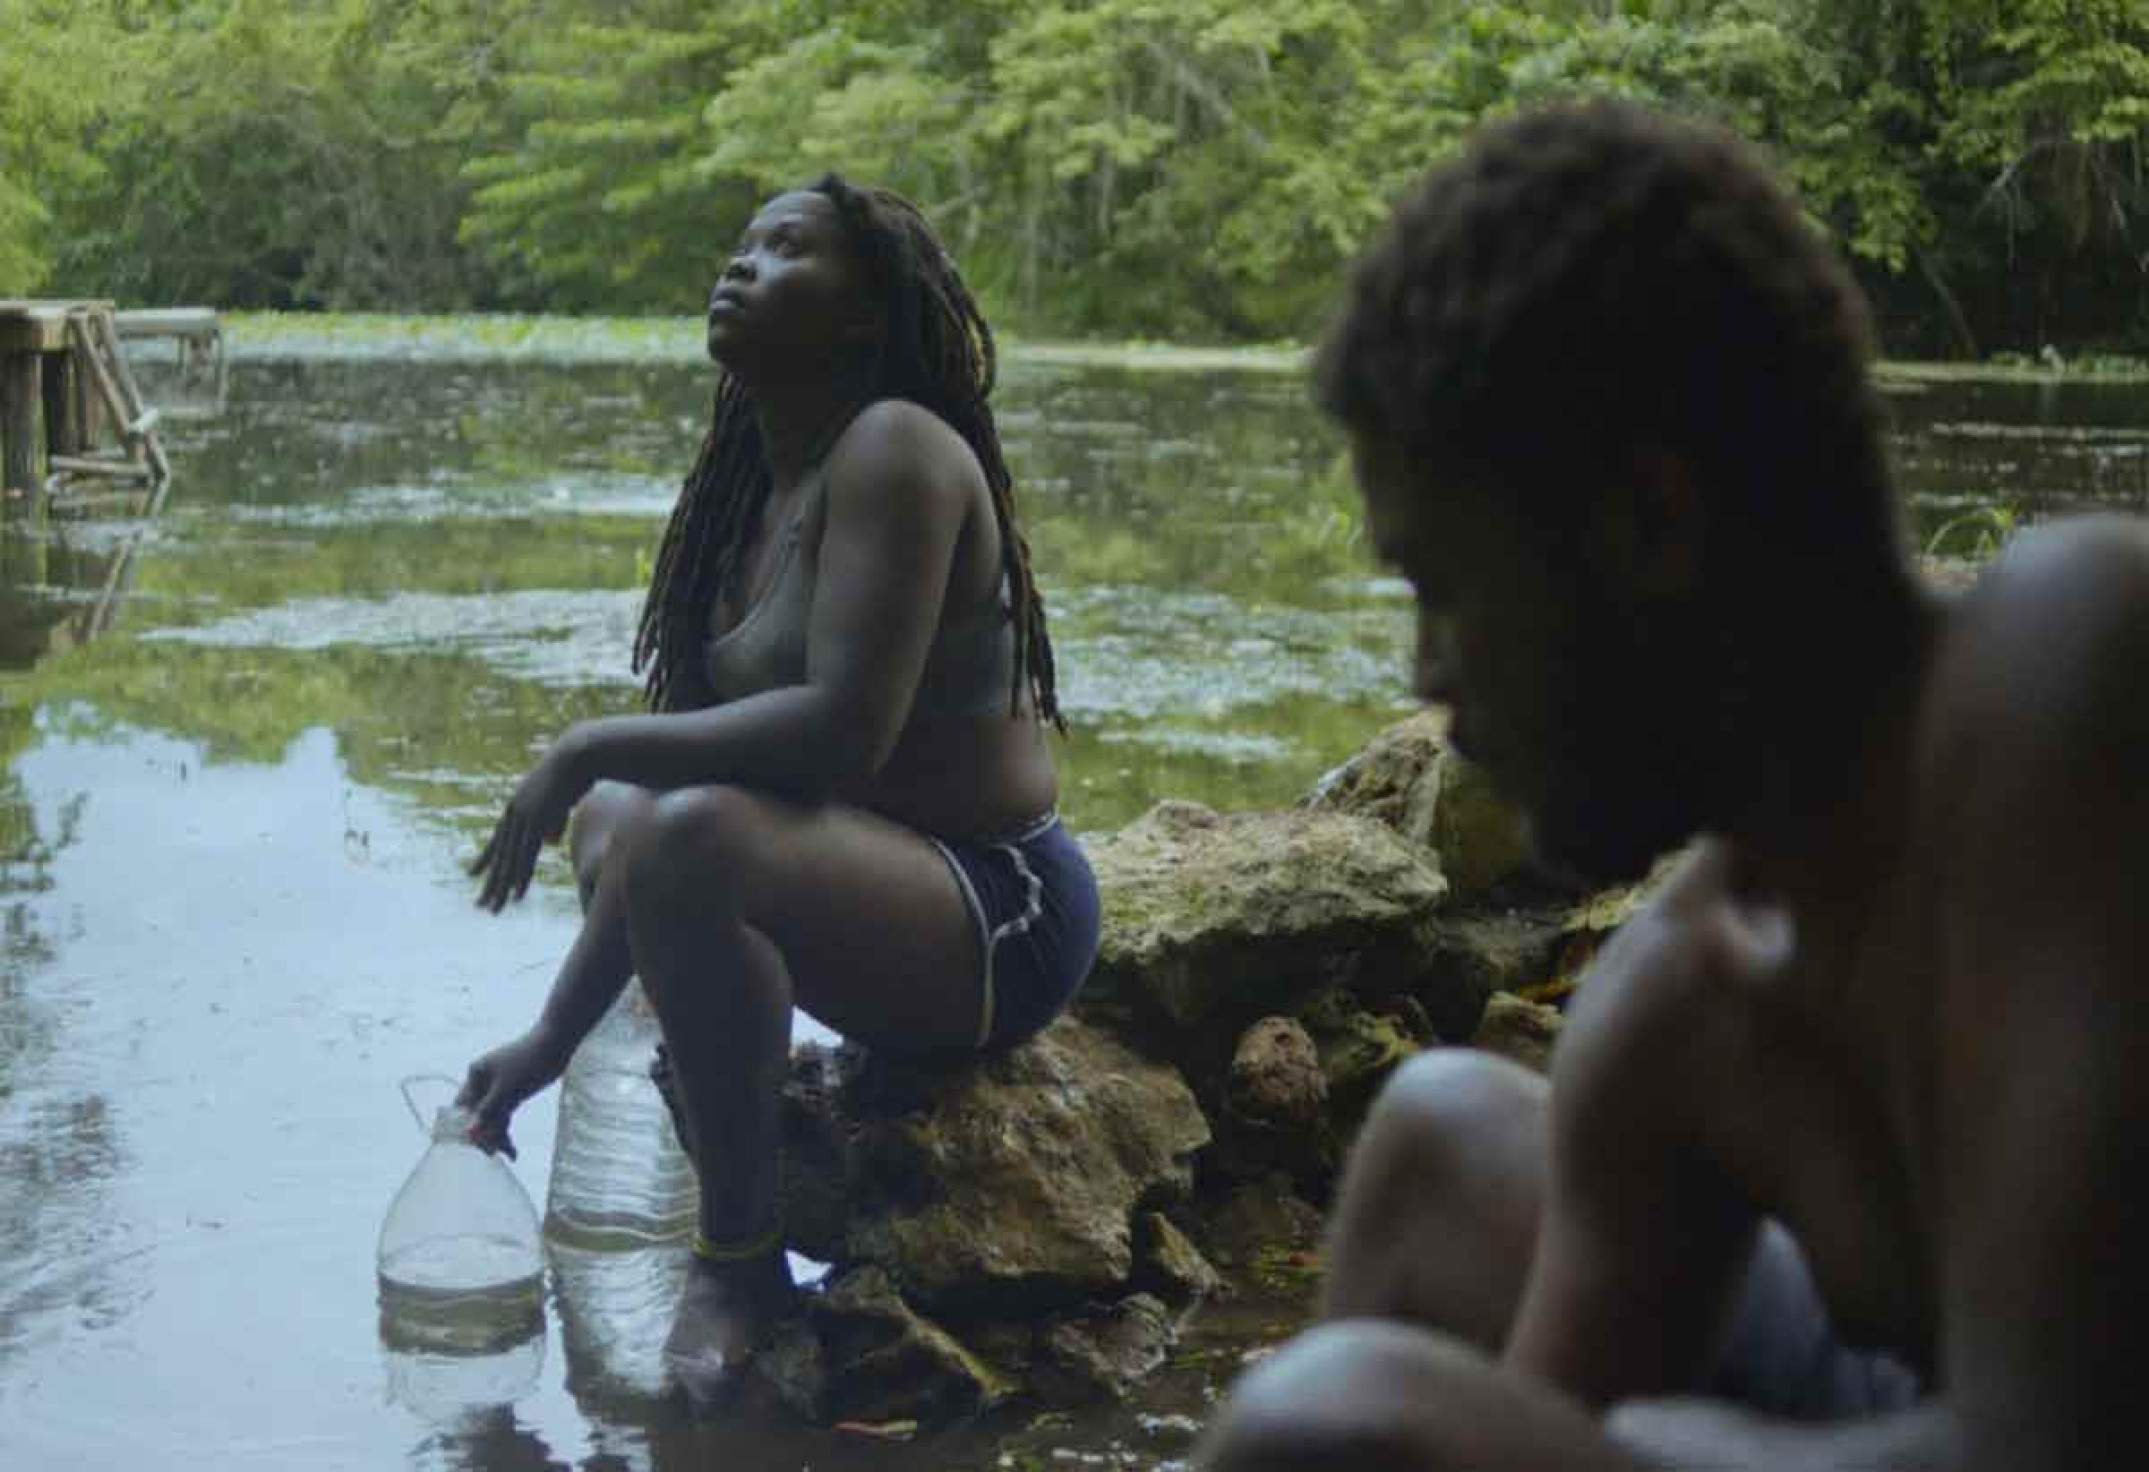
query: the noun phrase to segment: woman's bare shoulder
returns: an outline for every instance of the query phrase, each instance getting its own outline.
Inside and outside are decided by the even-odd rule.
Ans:
[[[2138,723],[2145,709],[2140,671],[2149,655],[2149,521],[2130,517],[2100,516],[2065,520],[2023,535],[1952,608],[1938,671],[1936,715],[1944,735],[1975,733],[1984,742],[2002,740],[2032,748],[2080,740],[2118,720]]]
[[[830,456],[830,473],[944,481],[952,477],[982,479],[982,472],[968,443],[948,421],[928,407],[911,400],[891,397],[875,400],[858,413],[839,438]]]

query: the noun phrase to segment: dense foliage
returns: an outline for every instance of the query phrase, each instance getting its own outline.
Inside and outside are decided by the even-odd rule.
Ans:
[[[1962,351],[2147,345],[2149,0],[915,0],[64,0],[0,0],[0,296],[30,289],[265,306],[690,310],[753,199],[831,166],[900,187],[926,204],[1001,317],[1032,330],[1243,339],[1298,336],[1315,325],[1342,264],[1399,187],[1481,116],[1542,97],[1605,89],[1719,117],[1771,146],[1879,292],[1896,347]]]

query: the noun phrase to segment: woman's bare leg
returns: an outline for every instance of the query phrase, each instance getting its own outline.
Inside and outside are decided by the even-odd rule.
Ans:
[[[1492,1360],[1461,1340],[1396,1321],[1360,1319],[1320,1326],[1296,1339],[1250,1371],[1211,1422],[1193,1460],[1201,1472],[1570,1472],[1642,1472],[1645,1466],[1606,1441],[1590,1412],[1552,1387],[1500,1370]]]
[[[546,1005],[547,1018],[577,1040],[598,1022],[623,989],[632,971],[623,904],[617,872],[607,875],[617,833],[651,806],[656,795],[635,786],[606,782],[595,787],[573,811],[566,839],[584,914],[583,924],[563,961]]]
[[[621,782],[605,781],[595,784],[572,811],[566,833],[566,846],[584,911],[592,906],[597,882],[621,828],[648,809],[660,795],[651,790]]]
[[[614,842],[623,846],[604,877],[620,876],[632,962],[662,1024],[700,1175],[702,1237],[729,1261],[698,1257],[668,1349],[686,1374],[713,1384],[734,1371],[788,1290],[780,1245],[765,1240],[776,1224],[777,1099],[787,1063],[794,1003],[858,1041],[920,1047],[973,1044],[981,1011],[981,969],[973,919],[947,865],[930,841],[882,818],[837,804],[805,805],[736,787],[712,786],[668,792],[626,821]]]
[[[568,839],[584,913],[583,922],[553,981],[537,1022],[521,1036],[472,1063],[457,1099],[478,1114],[472,1137],[487,1147],[514,1151],[508,1134],[511,1115],[525,1099],[560,1077],[581,1041],[617,998],[631,972],[623,901],[606,855],[620,826],[654,799],[639,788],[606,782],[593,790],[573,812]]]
[[[1388,1081],[1353,1146],[1330,1224],[1322,1325],[1290,1342],[1237,1383],[1193,1460],[1205,1472],[1493,1472],[1502,1469],[1633,1466],[1601,1441],[1588,1415],[1564,1397],[1494,1369],[1529,1272],[1548,1169],[1545,1081],[1501,1058],[1464,1049],[1437,1049],[1412,1059]]]
[[[1477,1050],[1436,1048],[1409,1061],[1386,1084],[1356,1141],[1342,1178],[1329,1232],[1323,1316],[1330,1319],[1377,1317],[1403,1320],[1442,1330],[1493,1354],[1503,1347],[1533,1257],[1548,1168],[1547,1088],[1543,1079],[1503,1059]]]

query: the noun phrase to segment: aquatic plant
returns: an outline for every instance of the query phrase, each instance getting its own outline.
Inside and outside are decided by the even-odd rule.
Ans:
[[[1980,561],[1988,560],[1996,554],[2017,529],[2019,514],[2014,507],[1994,505],[1973,508],[1950,518],[1934,531],[1925,544],[1925,556],[1932,557],[1950,555],[1949,548],[1952,538],[1967,537],[1969,545],[1956,547],[1952,554]]]

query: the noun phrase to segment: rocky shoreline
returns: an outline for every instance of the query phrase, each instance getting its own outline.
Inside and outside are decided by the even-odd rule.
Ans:
[[[1522,823],[1445,744],[1443,717],[1429,712],[1390,727],[1289,811],[1226,814],[1171,801],[1090,847],[1106,905],[1099,965],[1072,1013],[1008,1056],[943,1070],[846,1048],[802,1048],[785,1093],[784,1233],[791,1249],[832,1266],[823,1287],[760,1362],[761,1391],[809,1422],[951,1424],[1009,1405],[1071,1406],[1120,1399],[1169,1361],[1189,1313],[1278,1272],[1317,1273],[1320,1220],[1349,1140],[1388,1073],[1427,1046],[1478,1045],[1542,1069],[1574,974],[1638,901],[1641,888],[1582,895],[1531,872]]]

